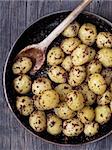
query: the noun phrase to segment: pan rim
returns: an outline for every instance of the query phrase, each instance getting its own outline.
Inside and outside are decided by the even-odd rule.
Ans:
[[[24,33],[24,32],[34,24],[41,20],[42,20],[47,17],[49,17],[56,14],[66,13],[72,11],[70,10],[64,10],[60,11],[57,11],[43,16],[38,19],[30,24],[18,37],[11,47],[9,53],[8,51],[8,55],[6,57],[5,63],[3,69],[2,83],[3,85],[3,94],[4,92],[5,99],[9,108],[13,115],[22,127],[31,134],[35,136],[37,138],[41,139],[41,140],[46,142],[50,144],[53,144],[58,146],[62,146],[69,147],[67,146],[76,147],[88,144],[90,143],[90,144],[101,140],[108,136],[112,133],[112,130],[106,134],[98,138],[91,141],[86,142],[78,144],[63,144],[51,141],[43,138],[29,130],[26,126],[22,124],[22,123],[18,118],[12,109],[11,104],[10,106],[8,95],[7,97],[6,83],[5,85],[6,81],[6,77],[5,79],[6,74],[7,66],[10,56],[13,50],[14,46],[19,39]],[[88,11],[84,11],[84,12],[81,13],[83,14],[87,14],[92,15],[102,20],[108,24],[112,27],[112,23],[108,20],[105,18],[94,13]]]

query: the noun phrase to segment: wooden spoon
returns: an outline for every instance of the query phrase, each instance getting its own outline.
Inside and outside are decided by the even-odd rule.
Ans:
[[[67,17],[52,31],[44,40],[37,44],[33,44],[26,47],[20,51],[16,58],[25,56],[31,58],[34,63],[34,65],[30,73],[33,74],[35,74],[42,66],[45,60],[45,54],[48,47],[55,38],[59,36],[59,34],[63,32],[63,31],[77,16],[83,11],[85,7],[89,5],[89,3],[93,0],[83,0],[83,2],[75,9],[67,16],[69,17]]]

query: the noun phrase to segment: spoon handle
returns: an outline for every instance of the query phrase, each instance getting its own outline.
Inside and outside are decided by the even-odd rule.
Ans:
[[[85,7],[89,5],[92,0],[83,0],[83,2],[69,14],[68,17],[63,20],[50,34],[40,43],[44,50],[48,47],[55,38],[59,36],[59,34],[63,32],[63,31],[76,17],[83,11]]]

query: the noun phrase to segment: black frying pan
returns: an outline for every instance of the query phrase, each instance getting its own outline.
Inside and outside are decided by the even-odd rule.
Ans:
[[[78,137],[68,138],[62,134],[57,136],[53,136],[49,134],[45,131],[41,133],[36,132],[30,127],[28,122],[28,118],[20,115],[16,108],[16,98],[17,94],[14,90],[12,84],[14,77],[15,77],[12,72],[12,67],[13,61],[15,57],[21,49],[22,49],[28,45],[42,41],[67,15],[71,12],[65,11],[63,12],[58,12],[45,16],[38,20],[27,29],[26,29],[23,33],[17,40],[11,49],[7,58],[4,69],[3,82],[4,91],[6,100],[11,110],[16,117],[19,122],[29,131],[38,137],[40,137],[43,139],[56,144],[73,145],[78,145],[82,144],[99,140],[105,137],[111,133],[112,131],[112,117],[111,119],[108,123],[101,126],[99,131],[98,134],[92,137],[86,137],[83,133],[79,136]],[[107,31],[112,32],[112,23],[101,17],[92,13],[86,12],[84,12],[78,16],[77,21],[81,24],[88,22],[95,24],[97,26],[98,32],[101,31]],[[39,70],[33,78],[33,76],[30,78],[34,79],[41,75],[42,76],[46,76],[46,71],[48,67],[46,63],[45,61],[45,63],[41,70]],[[49,46],[51,47],[55,45],[59,45],[60,41],[61,42],[63,38],[61,35]],[[33,93],[28,94],[31,96],[32,94]]]

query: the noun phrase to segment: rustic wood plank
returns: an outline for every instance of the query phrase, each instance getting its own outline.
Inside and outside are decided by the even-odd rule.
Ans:
[[[2,89],[2,73],[5,60],[10,48],[12,44],[15,40],[23,31],[23,30],[36,20],[37,18],[55,11],[62,10],[71,10],[81,1],[75,0],[76,1],[70,0],[37,0],[31,1],[27,0],[23,1],[17,0],[19,1],[0,1],[0,65],[1,63],[0,72],[0,89]],[[3,96],[3,91],[0,90],[0,150],[45,150],[43,149],[49,150],[53,150],[51,149],[58,150],[56,149],[64,150],[68,150],[68,147],[62,147],[49,144],[35,137],[29,133],[24,129],[19,124],[12,114],[9,110]],[[112,12],[111,7],[112,7],[112,3],[111,1],[99,0],[94,0],[92,4],[86,9],[101,15],[107,18],[112,21],[112,17],[111,16]],[[112,148],[111,140],[112,136],[110,136],[97,143],[89,144],[84,146],[76,147],[75,150],[111,150]],[[69,150],[73,150],[74,148],[69,146]]]

